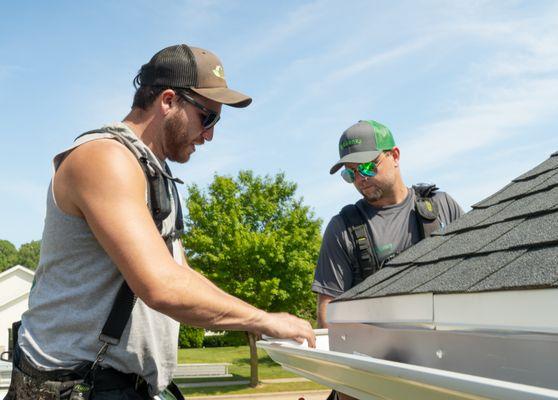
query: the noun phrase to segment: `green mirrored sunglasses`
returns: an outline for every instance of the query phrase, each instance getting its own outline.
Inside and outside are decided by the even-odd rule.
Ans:
[[[360,164],[357,166],[357,170],[360,175],[364,178],[374,177],[376,174],[376,169],[379,163],[380,162],[371,161],[366,163]],[[346,168],[341,172],[341,175],[346,182],[351,183],[355,182],[355,173],[352,169]]]

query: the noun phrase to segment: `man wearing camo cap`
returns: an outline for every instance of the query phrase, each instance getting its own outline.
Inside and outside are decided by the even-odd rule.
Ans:
[[[228,88],[221,61],[210,51],[182,44],[165,48],[154,55],[140,70],[134,81],[136,89],[131,111],[123,120],[80,135],[71,147],[54,157],[55,170],[47,195],[47,209],[39,265],[29,299],[29,310],[23,314],[21,328],[15,330],[14,373],[8,399],[163,399],[183,398],[175,386],[169,386],[176,363],[179,323],[218,330],[242,330],[314,344],[315,338],[310,324],[289,314],[264,312],[222,291],[188,266],[180,240],[183,230],[182,212],[176,184],[182,182],[173,176],[166,161],[188,162],[198,146],[212,140],[223,104],[239,108],[249,106],[252,98]]]

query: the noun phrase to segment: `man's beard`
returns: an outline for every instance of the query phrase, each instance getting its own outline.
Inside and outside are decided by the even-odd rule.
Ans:
[[[366,200],[367,202],[372,203],[377,201],[381,199],[382,198],[384,193],[382,189],[377,187],[373,187],[372,190],[367,190],[367,193],[361,192],[361,193]]]
[[[172,161],[182,163],[188,161],[190,154],[185,149],[188,144],[187,127],[187,123],[184,123],[180,116],[175,114],[166,119],[163,126],[164,130],[164,150],[166,158]]]
[[[379,200],[384,196],[385,192],[385,190],[377,185],[370,185],[365,189],[363,190],[357,187],[357,189],[359,192],[367,202],[371,204]]]

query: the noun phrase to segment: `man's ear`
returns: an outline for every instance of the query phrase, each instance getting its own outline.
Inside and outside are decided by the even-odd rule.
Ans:
[[[393,147],[390,151],[394,160],[396,166],[399,166],[400,158],[400,151],[398,147]]]
[[[176,93],[171,89],[165,89],[159,96],[157,100],[160,108],[161,112],[165,115],[169,112],[173,105],[173,103],[176,103],[177,97]]]

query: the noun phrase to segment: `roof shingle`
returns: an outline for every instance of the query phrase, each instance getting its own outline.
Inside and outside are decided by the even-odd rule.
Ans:
[[[558,287],[558,150],[549,159],[515,179],[501,190],[473,206],[473,210],[441,231],[411,247],[393,259],[380,271],[333,301],[337,301],[415,293],[464,293],[495,290],[507,290],[535,288]]]

